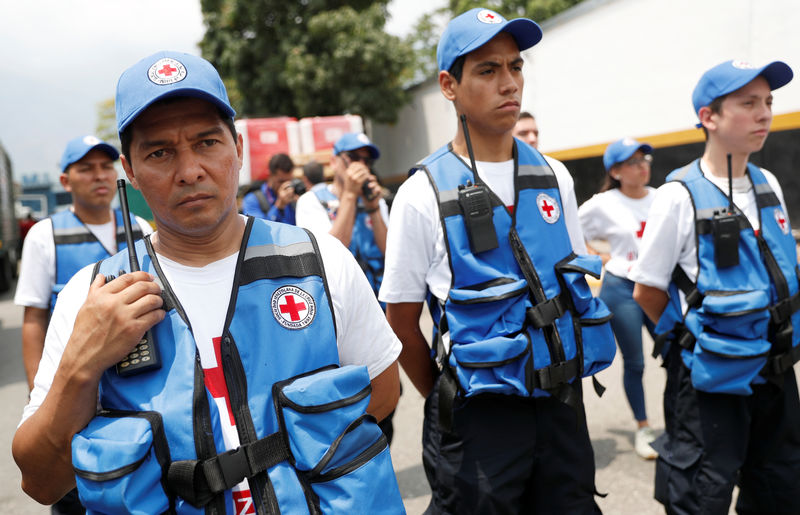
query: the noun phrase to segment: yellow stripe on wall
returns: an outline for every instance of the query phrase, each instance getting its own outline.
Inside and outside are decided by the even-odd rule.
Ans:
[[[703,142],[705,138],[702,129],[694,128],[685,130],[634,138],[639,141],[648,143],[655,148],[664,148],[694,143]],[[543,152],[561,161],[567,161],[602,156],[610,142],[605,143],[550,152]],[[774,116],[771,128],[772,132],[796,129],[800,128],[800,112],[794,112]]]

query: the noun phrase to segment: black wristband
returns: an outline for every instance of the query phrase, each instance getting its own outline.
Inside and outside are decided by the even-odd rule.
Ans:
[[[379,207],[374,207],[376,208],[369,209],[365,209],[365,211],[367,214],[371,214],[379,210]]]

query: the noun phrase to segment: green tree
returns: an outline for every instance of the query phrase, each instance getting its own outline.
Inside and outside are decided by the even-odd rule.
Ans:
[[[115,102],[114,98],[110,98],[96,103],[97,119],[95,131],[95,135],[99,138],[113,145],[119,149],[120,144],[116,127]]]
[[[217,66],[229,90],[232,102],[241,116],[289,115],[301,116],[355,113],[377,121],[393,121],[406,99],[402,81],[413,55],[409,45],[384,31],[387,1],[355,0],[302,0],[295,2],[276,0],[200,0],[207,32],[200,44],[204,56]]]

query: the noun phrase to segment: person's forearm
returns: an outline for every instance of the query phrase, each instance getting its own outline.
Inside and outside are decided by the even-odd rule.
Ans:
[[[380,421],[387,417],[396,407],[400,394],[400,386],[397,362],[395,361],[376,377],[371,380],[372,390],[370,401],[367,407],[366,411]]]
[[[653,323],[657,324],[669,300],[668,294],[663,290],[650,286],[645,285],[637,282],[634,287],[633,296],[634,300],[638,303],[644,312]]]
[[[75,482],[71,459],[71,441],[74,434],[82,429],[95,416],[99,377],[94,377],[81,369],[81,365],[65,353],[51,388],[39,409],[18,428],[12,443],[12,454],[22,474],[22,489],[35,500],[43,504],[53,504],[74,486]]]
[[[24,313],[22,331],[22,354],[24,367],[28,384],[29,392],[33,389],[34,379],[36,373],[42,356],[49,314],[49,310],[32,307],[26,307]]]
[[[348,191],[344,191],[339,200],[339,206],[336,213],[336,217],[329,232],[333,236],[340,240],[345,247],[349,247],[352,237],[353,228],[356,216],[358,196]]]
[[[403,347],[399,359],[400,364],[411,381],[423,397],[427,397],[433,388],[434,380],[433,365],[430,355],[430,350],[419,326],[419,317],[422,307],[422,303],[399,303],[395,304],[387,304],[387,318],[391,327],[400,340]]]
[[[377,245],[381,252],[381,253],[385,255],[387,234],[388,230],[383,218],[380,207],[378,207],[376,211],[372,212],[369,216],[371,217],[373,234]]]

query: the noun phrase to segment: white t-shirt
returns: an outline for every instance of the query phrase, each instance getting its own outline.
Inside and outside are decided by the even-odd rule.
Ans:
[[[638,256],[638,250],[645,226],[649,209],[655,196],[655,189],[647,186],[645,196],[637,199],[629,197],[616,188],[596,194],[579,207],[578,214],[584,235],[587,240],[604,240],[610,245],[610,258],[605,266],[607,272],[625,279]]]
[[[314,192],[310,190],[300,196],[296,204],[296,225],[308,229],[314,234],[329,233],[333,225],[333,219],[326,208],[322,204]],[[381,198],[379,202],[379,208],[384,222],[388,227],[389,219],[389,213],[387,203]],[[335,211],[338,207],[338,199],[329,201],[330,208]],[[333,188],[332,184],[325,185],[332,194]]]
[[[29,231],[24,242],[20,265],[20,272],[15,293],[14,301],[15,305],[45,309],[49,308],[53,286],[55,285],[55,250],[52,221],[49,217],[34,224]],[[111,255],[117,253],[116,236],[116,227],[113,216],[111,221],[100,225],[86,224],[88,228]],[[136,219],[144,235],[152,233],[152,228],[147,221],[137,216]]]
[[[379,299],[386,303],[421,302],[425,300],[428,289],[440,300],[446,299],[451,284],[451,275],[436,195],[425,172],[416,172],[401,185],[394,200],[387,238],[387,248],[383,282],[379,294]],[[571,243],[576,253],[586,253],[585,244],[579,222],[572,178],[562,163],[545,156],[556,176],[563,206],[565,220]],[[514,205],[513,159],[503,162],[476,162],[478,175],[506,206]]]
[[[699,267],[696,254],[695,215],[688,189],[676,182],[668,182],[657,189],[648,217],[646,226],[640,246],[638,259],[629,276],[632,281],[667,291],[675,265],[679,263],[691,281],[696,279]],[[748,176],[733,179],[733,199],[736,206],[744,213],[754,230],[758,230],[760,225],[754,190]],[[777,196],[785,213],[787,213],[781,187],[773,174],[767,170],[761,169],[768,183]],[[727,194],[728,188],[728,177],[718,177],[711,174],[701,160],[701,170],[705,177]]]

